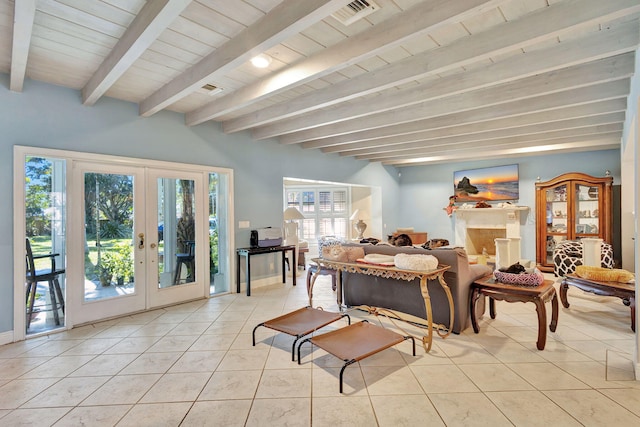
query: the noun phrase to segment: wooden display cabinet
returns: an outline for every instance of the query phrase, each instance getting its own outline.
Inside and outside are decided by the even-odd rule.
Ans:
[[[581,173],[574,172],[564,174],[545,182],[536,182],[536,254],[538,268],[543,271],[553,272],[553,251],[557,243],[567,240],[579,240],[583,238],[601,238],[608,243],[612,243],[612,190],[613,178],[609,176],[601,178],[591,176]]]

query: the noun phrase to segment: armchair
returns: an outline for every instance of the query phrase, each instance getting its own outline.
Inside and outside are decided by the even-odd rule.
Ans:
[[[563,241],[556,245],[553,252],[554,274],[557,277],[563,277],[574,272],[577,266],[583,265],[583,244],[579,241]],[[601,245],[601,267],[610,268],[614,268],[613,249],[611,245],[603,242]]]
[[[323,248],[336,245],[341,245],[343,242],[343,240],[335,236],[323,236],[318,239],[318,257],[322,259]],[[336,271],[334,270],[320,268],[319,275],[327,275],[331,276],[332,286],[332,290],[336,291]],[[307,291],[309,295],[311,286],[311,280],[314,275],[318,270],[318,265],[310,265],[307,274]]]

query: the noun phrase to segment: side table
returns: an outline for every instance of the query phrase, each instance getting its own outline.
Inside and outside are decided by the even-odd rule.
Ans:
[[[471,285],[470,306],[471,320],[474,332],[479,334],[479,326],[477,321],[475,308],[477,301],[482,294],[490,298],[490,315],[493,320],[496,316],[495,305],[495,300],[501,300],[509,302],[532,302],[535,304],[538,318],[538,330],[537,349],[543,350],[546,343],[546,323],[547,319],[546,312],[545,303],[551,300],[552,308],[552,315],[549,329],[553,332],[556,330],[559,312],[557,295],[552,280],[545,280],[541,285],[535,286],[522,286],[507,284],[496,282],[493,275],[489,275],[476,281]]]
[[[238,248],[236,251],[237,256],[236,269],[236,279],[237,293],[240,293],[241,286],[240,279],[240,259],[243,255],[246,259],[246,292],[247,296],[251,296],[250,287],[251,275],[250,260],[251,256],[256,255],[280,252],[282,255],[282,283],[286,283],[286,251],[291,251],[292,255],[292,261],[293,265],[296,265],[295,245],[285,245],[287,246],[265,247],[258,247]],[[296,275],[294,271],[292,279],[293,286],[296,286]]]
[[[606,281],[599,281],[582,278],[574,274],[568,274],[562,281],[559,289],[560,293],[560,300],[565,308],[569,308],[569,304],[567,298],[567,291],[569,286],[574,286],[584,291],[592,293],[597,295],[617,297],[622,299],[624,305],[630,306],[631,310],[631,328],[635,333],[635,314],[636,310],[635,297],[635,284],[631,283],[626,283]]]

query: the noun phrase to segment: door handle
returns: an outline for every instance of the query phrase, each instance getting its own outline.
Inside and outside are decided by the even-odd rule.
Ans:
[[[139,241],[138,248],[140,249],[144,249],[144,233],[139,233],[138,235]]]
[[[155,249],[156,248],[156,244],[155,243],[151,243],[150,246],[151,249]]]

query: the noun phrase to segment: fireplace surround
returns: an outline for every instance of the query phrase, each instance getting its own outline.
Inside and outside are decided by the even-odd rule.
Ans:
[[[520,257],[520,250],[521,226],[530,207],[524,206],[514,206],[500,207],[495,205],[490,208],[468,208],[460,207],[455,212],[455,245],[464,247],[468,255],[479,255],[485,247],[489,255],[496,255],[495,239],[511,239],[518,242],[515,246],[518,253],[511,252],[511,257]]]

